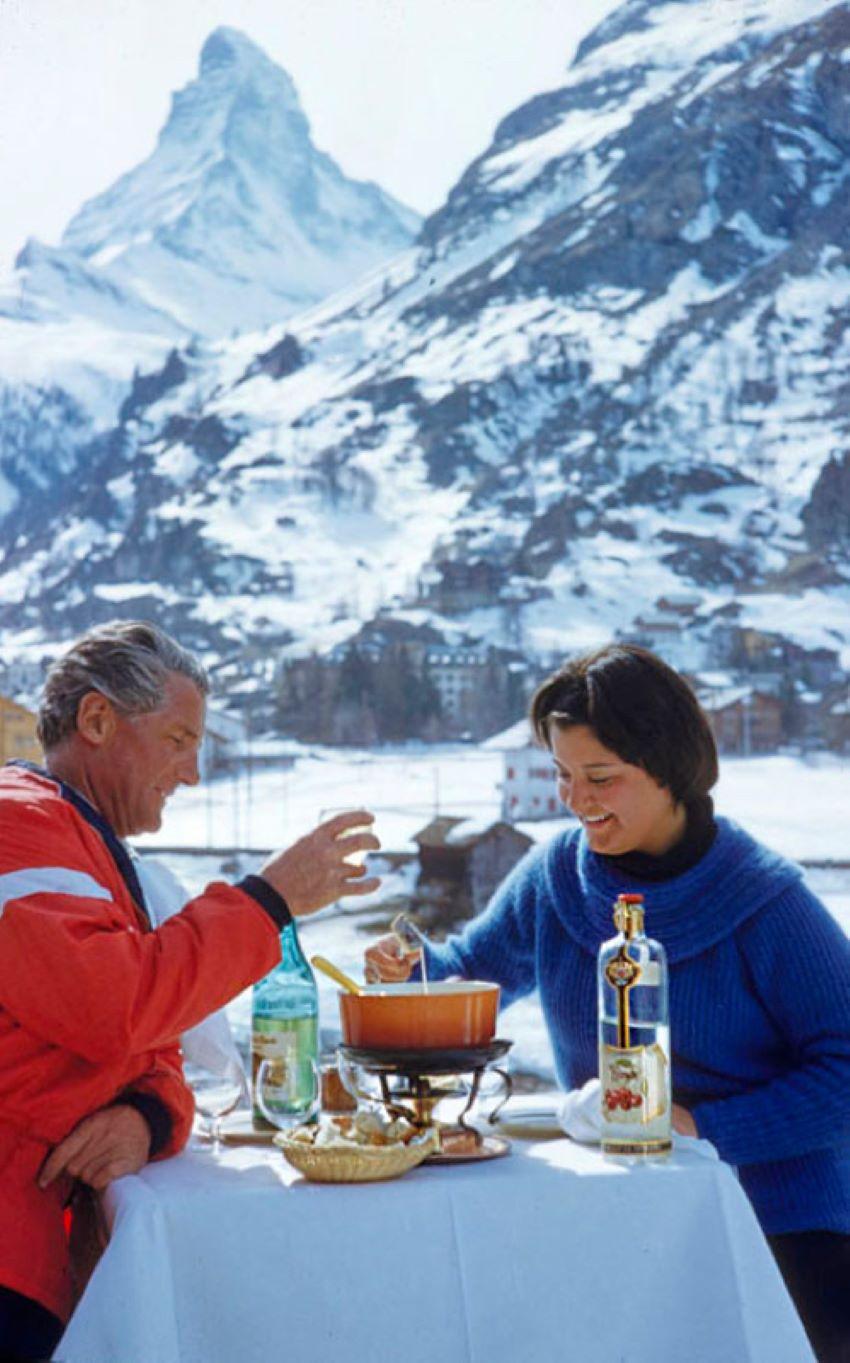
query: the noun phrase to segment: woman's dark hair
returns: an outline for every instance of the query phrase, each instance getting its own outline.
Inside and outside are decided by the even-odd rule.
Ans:
[[[591,727],[600,742],[624,761],[640,767],[671,792],[677,802],[687,803],[706,796],[719,777],[716,746],[708,720],[688,682],[653,653],[634,645],[614,644],[569,661],[542,683],[532,698],[530,714],[534,731],[540,741],[551,748],[551,728],[564,729],[579,725]]]

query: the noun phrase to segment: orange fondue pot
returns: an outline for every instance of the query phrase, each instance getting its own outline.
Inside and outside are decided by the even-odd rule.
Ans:
[[[498,985],[480,981],[442,981],[427,984],[427,992],[421,983],[381,984],[365,987],[360,994],[340,993],[339,998],[343,1040],[346,1045],[372,1049],[442,1049],[485,1046],[494,1038],[500,989]]]

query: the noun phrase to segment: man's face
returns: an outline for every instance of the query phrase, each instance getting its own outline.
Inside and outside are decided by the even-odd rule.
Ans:
[[[94,791],[97,806],[120,837],[159,830],[165,801],[180,784],[197,784],[199,777],[197,759],[204,728],[205,700],[191,679],[179,673],[171,673],[166,683],[164,703],[158,711],[129,717],[115,712],[114,730],[100,750]]]

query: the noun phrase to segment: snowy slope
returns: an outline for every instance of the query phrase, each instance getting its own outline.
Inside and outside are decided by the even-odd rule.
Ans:
[[[563,86],[510,113],[411,249],[371,277],[260,337],[220,343],[187,360],[185,377],[120,423],[104,463],[96,454],[67,515],[7,554],[0,589],[0,625],[43,637],[108,613],[148,608],[215,654],[248,641],[270,650],[328,648],[382,606],[546,651],[589,643],[634,626],[662,594],[688,589],[699,604],[686,628],[696,660],[715,630],[731,619],[783,631],[806,646],[850,647],[850,457],[845,453],[848,422],[850,6],[819,0],[678,1],[630,0],[585,41]],[[477,606],[453,602],[447,584],[456,563],[484,565],[492,584]],[[26,617],[12,607],[24,590]]]

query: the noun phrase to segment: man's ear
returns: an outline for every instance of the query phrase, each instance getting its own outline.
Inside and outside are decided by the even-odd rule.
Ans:
[[[76,730],[82,738],[93,746],[101,747],[111,738],[115,731],[117,718],[114,706],[102,693],[93,690],[86,693],[79,702],[76,719]]]

